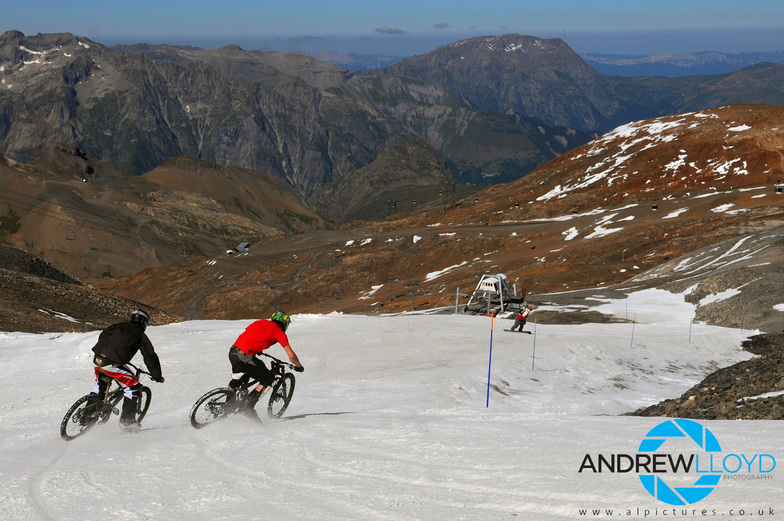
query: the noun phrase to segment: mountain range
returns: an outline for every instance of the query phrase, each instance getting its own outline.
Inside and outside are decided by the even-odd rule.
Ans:
[[[724,74],[738,71],[744,68],[764,62],[777,63],[784,62],[784,51],[729,53],[714,51],[644,55],[607,54],[597,53],[583,53],[579,56],[589,65],[603,75],[632,77],[637,76],[660,76],[673,77]],[[361,69],[379,69],[403,60],[411,56],[401,56],[339,52],[326,50],[319,50],[307,53],[318,60],[337,64],[352,72]]]
[[[771,289],[781,286],[782,166],[781,65],[762,63],[732,74],[671,79],[607,77],[595,71],[561,41],[514,35],[464,40],[374,71],[349,71],[306,56],[243,50],[235,46],[212,50],[166,46],[107,47],[71,34],[27,36],[9,31],[0,37],[1,142],[7,153],[0,157],[0,235],[5,245],[43,260],[19,262],[21,253],[9,254],[13,267],[2,267],[2,316],[30,318],[63,305],[83,323],[102,324],[115,310],[91,321],[97,309],[119,310],[125,305],[101,302],[86,312],[74,292],[97,291],[107,298],[154,307],[158,317],[239,318],[263,316],[274,306],[294,312],[383,312],[459,305],[483,273],[503,273],[530,302],[567,290],[579,307],[576,290],[646,284],[647,274],[662,270],[673,275],[672,285],[694,284],[694,295],[737,291],[737,295],[698,309],[698,318],[716,323],[768,327],[780,320]],[[680,275],[692,256],[714,258],[715,271]],[[751,244],[772,260],[742,261]],[[48,303],[21,295],[35,286]],[[27,269],[48,263],[62,275],[52,278],[50,270]],[[62,318],[46,312],[47,328]],[[251,246],[229,256],[241,241]],[[568,320],[587,320],[577,311]],[[733,315],[726,305],[744,309]]]
[[[783,104],[782,64],[759,64],[731,74],[683,78],[619,78],[599,74],[561,40],[511,34],[463,40],[380,69],[353,71],[303,55],[244,50],[235,45],[212,50],[162,45],[106,46],[68,33],[27,36],[15,30],[0,35],[0,107],[5,118],[0,123],[0,154],[27,164],[59,142],[76,146],[92,157],[110,161],[135,175],[148,172],[170,157],[185,156],[266,173],[285,180],[308,198],[320,187],[373,162],[384,149],[422,136],[440,153],[458,182],[485,185],[512,181],[604,132],[630,121],[735,103]]]
[[[784,51],[735,53],[725,53],[713,51],[676,54],[650,55],[643,56],[633,55],[583,54],[582,58],[600,73],[611,76],[661,76],[674,77],[704,75],[724,74],[738,71],[744,68],[764,62],[773,63],[784,62]]]

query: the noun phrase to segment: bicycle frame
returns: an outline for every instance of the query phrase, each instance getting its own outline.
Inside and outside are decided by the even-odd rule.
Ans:
[[[121,385],[112,378],[106,390],[102,404],[99,421],[104,424],[110,418],[111,414],[119,415],[120,411],[117,406],[124,397],[124,391]],[[139,416],[139,421],[143,418],[146,413],[149,406],[149,396],[143,401],[144,389],[150,389],[142,385],[137,402],[137,416]],[[146,371],[129,363],[125,365],[135,370],[134,375],[141,385],[141,376],[151,374]]]
[[[269,390],[274,387],[280,379],[282,377],[287,373],[286,368],[287,367],[294,369],[295,365],[283,361],[271,355],[262,352],[259,354],[272,359],[270,370],[275,373],[274,381],[269,385],[265,386],[262,393],[262,396],[266,395]],[[234,390],[240,392],[247,391],[259,385],[259,381],[251,377],[245,373],[232,373],[237,375],[241,374],[241,385]]]

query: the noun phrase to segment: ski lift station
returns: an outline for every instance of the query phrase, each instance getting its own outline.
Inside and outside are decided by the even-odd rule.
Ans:
[[[463,311],[469,313],[475,314],[479,313],[496,315],[503,312],[520,310],[524,305],[525,295],[518,295],[516,287],[509,284],[507,277],[503,274],[490,275],[484,274],[480,279],[477,285]]]

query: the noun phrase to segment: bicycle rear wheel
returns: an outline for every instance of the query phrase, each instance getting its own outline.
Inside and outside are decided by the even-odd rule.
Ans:
[[[97,423],[100,415],[101,404],[97,396],[92,394],[88,394],[78,399],[70,408],[65,415],[60,426],[60,434],[63,439],[69,441],[84,433]]]
[[[142,387],[142,389],[137,400],[137,421],[140,423],[145,416],[149,408],[151,400],[151,389],[147,387]]]
[[[295,383],[295,379],[293,375],[289,373],[285,373],[275,384],[272,390],[268,405],[267,411],[269,418],[280,418],[284,413],[289,405],[294,391]]]
[[[234,391],[228,388],[217,388],[208,392],[198,399],[192,408],[189,415],[191,424],[194,428],[199,429],[207,425],[225,417],[236,409],[230,402],[234,402]]]

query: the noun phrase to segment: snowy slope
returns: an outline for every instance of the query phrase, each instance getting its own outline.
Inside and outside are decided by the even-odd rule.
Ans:
[[[307,370],[298,376],[294,399],[283,420],[257,425],[239,416],[197,431],[188,424],[187,413],[200,394],[229,380],[227,349],[248,322],[198,321],[150,328],[148,332],[161,357],[166,384],[152,384],[153,403],[141,433],[120,434],[115,418],[71,443],[59,439],[59,423],[69,405],[92,388],[91,348],[98,334],[44,334],[0,333],[0,491],[0,520],[245,520],[456,520],[617,518],[672,518],[671,507],[649,495],[634,474],[577,472],[586,454],[635,453],[645,434],[664,419],[616,416],[680,394],[715,369],[750,357],[738,348],[747,332],[690,323],[694,308],[679,295],[647,290],[624,301],[596,301],[603,312],[634,313],[638,323],[559,326],[527,325],[536,335],[504,332],[511,320],[449,315],[410,315],[379,317],[339,315],[294,315],[289,337]],[[757,517],[759,510],[781,512],[780,468],[757,480],[723,480],[708,497],[688,509],[715,511],[716,518],[731,519],[740,507]],[[779,422],[718,422],[704,422],[726,451],[741,454],[763,453],[784,461],[784,424]],[[492,341],[491,390],[487,407],[487,379]],[[600,516],[580,516],[581,509],[603,509]]]

